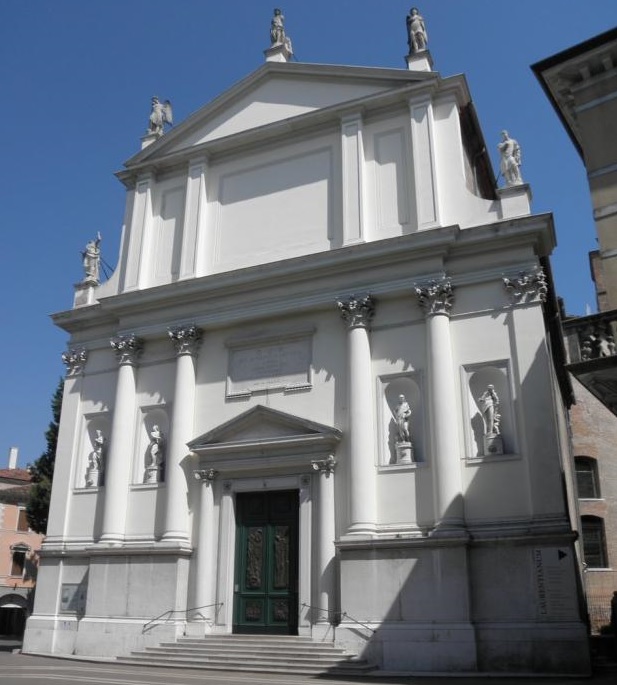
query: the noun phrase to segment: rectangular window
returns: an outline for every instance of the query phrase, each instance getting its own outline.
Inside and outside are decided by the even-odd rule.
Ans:
[[[13,551],[12,558],[11,576],[15,576],[22,577],[24,572],[26,556],[26,551],[15,550],[17,551]]]
[[[29,528],[27,517],[26,510],[25,508],[20,508],[18,515],[17,527],[17,531],[24,532],[28,532]]]
[[[604,530],[604,525],[602,520],[594,517],[582,517],[582,540],[583,544],[584,560],[588,568],[608,568],[608,560]]]
[[[582,499],[596,499],[600,498],[600,493],[598,484],[597,465],[594,459],[582,457],[575,457],[575,467],[578,497]]]

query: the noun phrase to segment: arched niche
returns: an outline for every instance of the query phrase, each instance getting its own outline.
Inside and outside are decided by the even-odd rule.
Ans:
[[[79,468],[77,470],[77,477],[76,488],[94,488],[104,485],[105,469],[105,461],[109,444],[111,424],[109,414],[89,414],[85,416],[85,428],[82,433]]]
[[[408,373],[384,376],[380,377],[381,441],[380,459],[382,465],[398,465],[396,445],[398,438],[398,430],[395,415],[400,395],[404,396],[411,409],[411,415],[409,419],[409,427],[413,452],[413,462],[422,462],[425,458],[424,413],[421,384],[419,374],[415,373]]]
[[[467,423],[467,431],[469,436],[468,453],[470,457],[489,457],[501,454],[516,454],[518,450],[515,427],[511,388],[507,364],[504,362],[471,367],[466,368],[468,395],[467,405],[469,412]],[[499,433],[501,437],[502,451],[493,453],[487,447],[485,441],[485,422],[483,418],[483,403],[481,399],[491,385],[499,400]]]
[[[167,453],[170,429],[167,408],[163,406],[142,407],[142,420],[138,429],[136,460],[134,471],[134,484],[153,484],[165,482],[165,465]],[[158,469],[152,469],[153,457],[152,453],[155,435],[158,435]]]

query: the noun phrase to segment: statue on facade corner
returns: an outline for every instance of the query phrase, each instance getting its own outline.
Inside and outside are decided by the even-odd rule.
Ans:
[[[500,165],[500,170],[504,178],[507,187],[509,187],[523,184],[520,169],[522,162],[521,153],[521,149],[517,141],[511,138],[505,129],[502,133],[502,140],[497,146],[501,156]]]
[[[160,473],[164,458],[164,436],[158,425],[154,425],[150,434],[150,443],[148,447],[146,460],[145,477],[144,481],[147,483],[155,483],[160,482]]]
[[[93,448],[88,457],[88,464],[86,472],[86,487],[99,487],[104,466],[104,449],[106,440],[101,429],[96,429],[94,438],[92,442]]]
[[[427,50],[428,40],[427,33],[423,18],[416,7],[413,7],[407,16],[406,21],[409,51],[410,55]]]
[[[151,113],[149,117],[149,121],[147,133],[161,136],[164,131],[164,125],[166,124],[173,125],[173,116],[171,103],[168,99],[161,103],[158,97],[154,96],[151,102]]]
[[[279,8],[274,8],[274,15],[271,21],[270,36],[271,45],[281,45],[286,43],[286,39],[284,27],[284,16]]]
[[[84,275],[85,273],[82,283],[99,284],[100,272],[100,251],[101,235],[98,231],[95,239],[88,241],[85,250],[81,252]]]

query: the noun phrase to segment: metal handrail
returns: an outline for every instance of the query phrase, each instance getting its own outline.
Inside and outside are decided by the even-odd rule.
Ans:
[[[184,614],[185,621],[188,621],[188,616],[190,612],[198,611],[205,608],[216,607],[215,614],[218,610],[225,603],[221,602],[219,603],[214,603],[197,607],[177,610],[168,610],[156,617],[146,622],[142,628],[142,634],[146,632],[151,625],[160,621],[165,622],[171,619],[176,614]]]
[[[372,633],[375,634],[377,630],[358,620],[348,614],[347,612],[335,610],[325,609],[303,603],[301,607],[319,611],[327,614],[329,618],[333,614],[335,614],[333,624],[335,625],[339,625],[344,617],[356,624],[361,626]]]

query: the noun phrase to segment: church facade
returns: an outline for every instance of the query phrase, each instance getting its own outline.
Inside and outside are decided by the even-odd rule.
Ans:
[[[112,656],[186,634],[247,633],[298,634],[343,646],[387,670],[587,672],[586,630],[581,618],[574,539],[561,481],[569,459],[564,413],[545,322],[551,294],[546,265],[555,241],[551,215],[531,215],[529,187],[521,182],[497,191],[464,76],[443,78],[431,68],[428,52],[409,59],[406,70],[290,63],[287,45],[271,49],[265,64],[169,132],[153,131],[118,175],[128,192],[118,268],[104,285],[89,266],[70,310],[54,315],[54,322],[71,335],[48,532],[43,546],[34,614],[28,620],[24,652]]]

